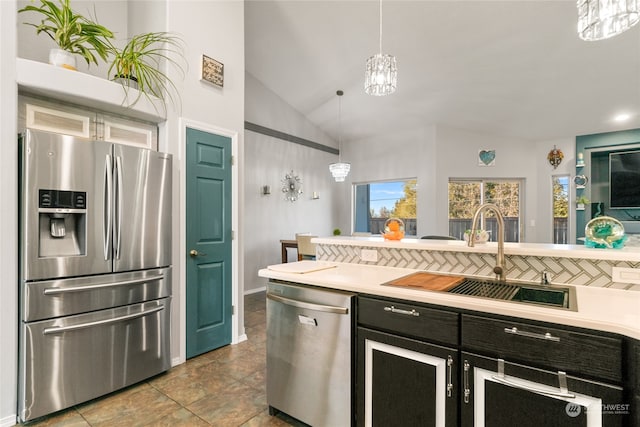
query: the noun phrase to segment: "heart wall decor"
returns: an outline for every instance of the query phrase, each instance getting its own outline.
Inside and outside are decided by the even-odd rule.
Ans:
[[[478,151],[478,165],[481,166],[494,166],[495,164],[495,159],[496,155],[495,150],[489,150],[483,149]]]

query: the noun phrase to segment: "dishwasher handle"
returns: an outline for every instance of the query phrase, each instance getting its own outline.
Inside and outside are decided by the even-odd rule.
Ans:
[[[347,315],[349,311],[349,309],[345,307],[331,306],[312,303],[288,298],[277,295],[271,293],[267,293],[266,297],[271,300],[285,304],[290,306],[312,310],[322,312]]]

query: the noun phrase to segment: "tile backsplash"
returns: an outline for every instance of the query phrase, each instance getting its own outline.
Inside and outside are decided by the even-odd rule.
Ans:
[[[493,269],[495,262],[495,254],[396,248],[388,248],[331,244],[318,244],[315,251],[319,260],[407,268],[434,272],[449,273],[488,278],[494,278]],[[612,267],[640,268],[640,262],[600,260],[590,260],[575,258],[536,256],[505,255],[508,279],[531,281],[539,281],[543,270],[548,272],[552,283],[614,288],[640,291],[640,285],[611,282]],[[362,249],[376,250],[378,254],[377,262],[362,261],[359,255]]]

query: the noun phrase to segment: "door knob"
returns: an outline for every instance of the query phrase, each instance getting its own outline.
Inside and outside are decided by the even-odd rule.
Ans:
[[[204,253],[199,253],[197,250],[193,249],[191,251],[190,249],[189,255],[192,257],[202,256],[206,256],[206,254]]]

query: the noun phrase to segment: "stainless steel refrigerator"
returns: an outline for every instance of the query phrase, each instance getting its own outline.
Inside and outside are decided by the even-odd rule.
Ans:
[[[28,130],[20,139],[20,308],[18,413],[20,420],[27,421],[83,402],[145,379],[168,369],[170,365],[171,238],[172,158],[169,154],[101,141],[76,140],[71,136]]]

